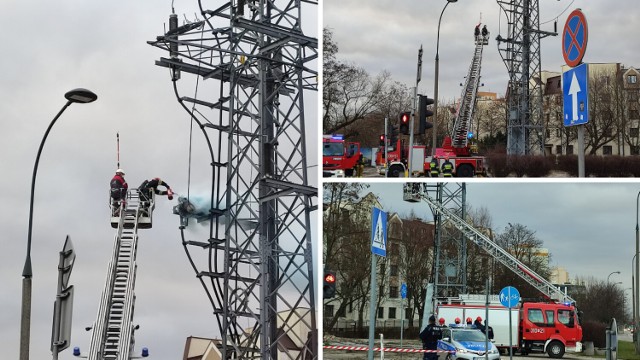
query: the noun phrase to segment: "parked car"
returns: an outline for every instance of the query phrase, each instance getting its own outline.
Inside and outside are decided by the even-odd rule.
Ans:
[[[447,353],[439,353],[439,360],[452,360],[456,359],[473,360],[481,360],[485,359],[485,334],[478,329],[467,327],[446,327],[442,329],[442,340],[438,341],[438,350],[450,351]],[[500,359],[500,355],[496,346],[490,341],[488,342],[489,354],[489,360],[496,360]],[[449,353],[454,350],[456,353]]]

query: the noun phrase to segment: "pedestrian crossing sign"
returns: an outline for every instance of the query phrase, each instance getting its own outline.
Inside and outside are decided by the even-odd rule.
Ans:
[[[372,231],[371,235],[372,243],[372,253],[386,258],[387,227],[387,213],[379,209],[374,207],[372,210]]]

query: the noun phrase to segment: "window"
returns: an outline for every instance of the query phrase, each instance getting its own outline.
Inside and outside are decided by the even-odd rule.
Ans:
[[[554,325],[554,311],[552,310],[547,310],[545,311],[546,317],[546,325],[550,327],[553,327]]]
[[[629,130],[630,137],[638,137],[639,135],[639,128],[630,128],[630,132]]]
[[[603,129],[603,135],[607,137],[611,137],[613,136],[612,133],[612,128],[611,127]]]
[[[527,316],[529,321],[539,326],[543,326],[544,324],[544,319],[543,314],[541,309],[529,309],[528,312]]]
[[[562,154],[562,145],[556,145],[556,154]]]
[[[394,307],[390,307],[388,310],[388,318],[391,319],[395,319],[396,317],[396,308]]]
[[[629,84],[633,84],[637,83],[637,76],[635,75],[628,75],[627,77],[627,81]]]
[[[566,152],[567,155],[572,155],[573,153],[573,145],[567,145]]]
[[[404,315],[405,319],[409,319],[411,314],[412,314],[412,308],[408,307],[405,310],[405,311]]]
[[[377,318],[381,319],[384,318],[384,307],[378,307],[378,309]]]
[[[396,286],[390,286],[389,291],[389,297],[392,298],[398,298],[398,287]]]
[[[344,308],[343,307],[341,311],[339,307],[338,310],[337,315],[340,317],[346,317],[346,309]]]
[[[606,146],[603,146],[603,155],[612,155],[612,146],[608,145],[604,145]]]
[[[565,325],[571,328],[574,327],[573,312],[569,310],[558,310],[558,320],[560,323]]]
[[[324,306],[324,317],[327,318],[333,317],[334,311],[334,305],[328,305],[328,304]]]
[[[628,93],[628,100],[631,102],[637,102],[638,100],[638,93],[636,91],[632,91]]]
[[[629,119],[637,119],[639,118],[639,114],[638,110],[632,109],[633,110],[629,110]]]
[[[390,276],[397,276],[398,274],[398,266],[396,265],[391,265],[390,268]]]
[[[630,154],[633,155],[640,155],[640,146],[635,145],[631,145],[633,146],[630,146]]]

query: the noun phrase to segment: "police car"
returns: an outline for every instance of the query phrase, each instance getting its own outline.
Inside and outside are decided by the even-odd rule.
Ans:
[[[438,350],[444,350],[450,353],[439,353],[439,360],[451,360],[455,359],[476,360],[481,360],[485,359],[485,334],[478,329],[469,327],[444,327],[442,330],[442,339],[438,341]],[[493,360],[500,359],[500,355],[498,350],[494,344],[488,341],[489,350],[488,359]],[[450,352],[455,350],[455,354]]]

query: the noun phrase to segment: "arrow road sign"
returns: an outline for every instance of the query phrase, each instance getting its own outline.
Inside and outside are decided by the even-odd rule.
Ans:
[[[387,223],[387,213],[379,209],[374,207],[372,210],[372,231],[371,235],[372,243],[372,253],[386,258]]]
[[[404,299],[407,297],[407,287],[406,283],[402,283],[401,288],[401,298]]]
[[[566,71],[562,74],[563,91],[564,125],[569,126],[579,125],[588,123],[588,64],[585,63],[574,68]]]

